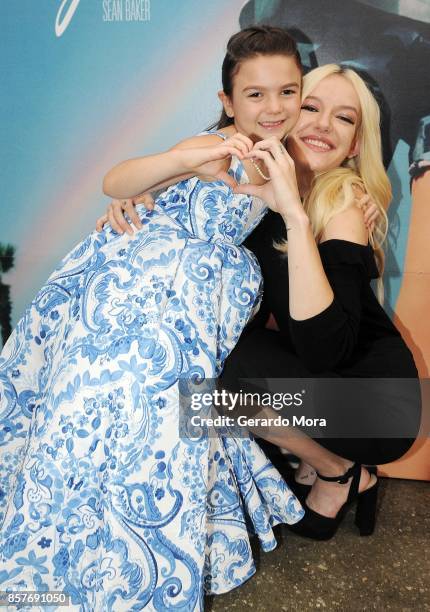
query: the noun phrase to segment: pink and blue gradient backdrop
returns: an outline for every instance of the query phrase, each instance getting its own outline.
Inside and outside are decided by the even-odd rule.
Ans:
[[[2,203],[0,215],[0,242],[11,242],[17,248],[16,265],[4,280],[12,286],[13,323],[21,316],[26,306],[60,259],[73,245],[94,228],[96,218],[103,212],[109,200],[102,193],[102,179],[107,170],[120,160],[162,150],[181,139],[202,130],[217,118],[220,106],[216,94],[220,86],[220,69],[228,37],[239,28],[239,16],[245,0],[218,0],[214,2],[195,0],[146,0],[150,7],[150,21],[125,21],[105,21],[106,6],[124,5],[132,0],[49,0],[37,3],[33,0],[22,0],[18,3],[0,2],[2,54],[4,73],[0,111],[4,121],[1,147]],[[403,268],[409,222],[410,196],[407,171],[398,172],[397,166],[407,169],[407,146],[399,146],[389,170],[402,179],[401,193],[396,194],[398,213],[402,218],[396,243],[393,248],[398,267]],[[387,307],[393,311],[401,281],[399,273],[386,277]],[[55,25],[58,13],[62,18],[74,4],[76,9],[62,36],[56,36]]]
[[[103,212],[109,200],[102,194],[102,179],[107,170],[120,160],[162,150],[181,139],[202,130],[219,116],[219,104],[216,94],[220,86],[220,69],[228,37],[239,28],[239,16],[246,0],[150,0],[150,21],[104,21],[104,5],[124,4],[132,0],[22,0],[17,2],[3,0],[0,4],[0,36],[3,67],[0,113],[3,119],[0,154],[1,191],[0,242],[13,244],[17,250],[15,268],[1,279],[12,286],[13,325],[57,263],[76,243],[93,230],[96,218]],[[428,277],[428,272],[420,267],[411,271],[404,269],[410,219],[411,199],[407,169],[408,148],[401,140],[389,168],[390,175],[397,178],[395,192],[399,221],[396,242],[391,246],[398,272],[385,278],[388,310],[396,310],[402,277]],[[55,25],[58,11],[63,7],[63,17],[73,4],[77,9],[62,36],[56,36]],[[430,363],[430,342],[420,337],[415,342],[424,355],[423,363]],[[424,299],[421,294],[411,302],[421,312]],[[398,475],[427,478],[417,472],[411,474],[401,469]],[[264,0],[256,7],[265,7]]]
[[[239,28],[238,19],[243,0],[220,0],[203,3],[199,0],[151,0],[149,21],[104,21],[103,0],[81,0],[65,32],[59,38],[54,31],[61,0],[22,0],[18,3],[1,2],[2,61],[5,68],[0,111],[4,120],[1,151],[2,199],[0,218],[0,241],[12,243],[17,249],[15,268],[4,278],[12,287],[14,324],[57,263],[72,246],[94,228],[96,218],[103,212],[109,200],[102,194],[102,179],[107,170],[120,160],[164,149],[181,139],[204,129],[217,118],[219,111],[217,92],[220,86],[220,69],[228,37]],[[64,5],[63,16],[70,4],[70,0]]]

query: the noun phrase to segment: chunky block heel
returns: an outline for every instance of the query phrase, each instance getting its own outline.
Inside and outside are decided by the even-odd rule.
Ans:
[[[361,536],[368,536],[373,534],[375,526],[379,481],[375,481],[377,482],[370,488],[358,495],[357,500],[357,504],[355,518],[355,524],[358,528]],[[376,474],[376,468],[367,468],[370,474]]]
[[[327,540],[334,536],[350,505],[356,500],[357,502],[357,508],[355,518],[355,523],[358,527],[361,535],[371,535],[374,530],[375,524],[378,482],[377,480],[374,485],[362,493],[358,493],[359,484],[361,476],[361,465],[356,463],[348,469],[346,473],[340,476],[332,477],[327,477],[317,473],[318,478],[330,482],[337,482],[341,484],[347,484],[351,479],[347,501],[339,510],[338,514],[333,518],[324,516],[314,511],[306,505],[306,501],[302,504],[305,510],[305,514],[302,520],[293,525],[289,525],[288,528],[299,535],[318,540]],[[376,474],[376,467],[370,467],[366,468],[370,474]]]

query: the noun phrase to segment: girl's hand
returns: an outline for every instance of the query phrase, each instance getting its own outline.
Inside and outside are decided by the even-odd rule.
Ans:
[[[241,159],[253,148],[254,144],[251,139],[237,132],[237,133],[216,145],[183,149],[181,151],[184,166],[193,174],[202,176],[212,179],[221,180],[234,189],[237,184],[233,178],[228,174],[227,170],[230,163],[230,159],[233,155]]]
[[[368,194],[363,194],[361,197],[357,198],[357,206],[363,211],[364,217],[364,222],[369,233],[372,233],[375,227],[375,222],[379,219],[380,213],[376,205]]]
[[[141,229],[142,225],[139,217],[135,210],[137,204],[143,203],[147,210],[152,210],[154,207],[154,201],[150,193],[148,192],[134,198],[118,200],[112,200],[107,207],[106,213],[97,219],[96,226],[96,230],[99,232],[103,231],[103,226],[108,222],[117,233],[122,234],[125,232],[130,235],[133,235],[133,229],[125,217],[125,212],[137,229]]]
[[[256,196],[264,200],[273,211],[280,213],[284,218],[297,214],[303,216],[304,213],[297,184],[294,162],[280,141],[275,137],[257,142],[251,151],[244,156],[245,159],[253,158],[264,163],[269,173],[270,181],[260,186],[252,185],[240,185],[235,189],[235,193],[242,193]]]
[[[237,133],[216,145],[202,147],[182,148],[178,147],[184,166],[194,175],[204,175],[209,180],[214,179],[223,181],[233,188],[237,186],[236,181],[226,172],[226,165],[233,154],[241,159],[253,146],[253,142],[244,135]],[[119,234],[127,233],[132,236],[133,229],[125,217],[125,212],[138,230],[143,226],[135,210],[136,204],[143,203],[147,210],[152,210],[154,206],[152,195],[148,192],[133,198],[112,200],[108,206],[105,214],[98,218],[96,224],[96,230],[101,232],[105,223],[110,223],[111,227]]]

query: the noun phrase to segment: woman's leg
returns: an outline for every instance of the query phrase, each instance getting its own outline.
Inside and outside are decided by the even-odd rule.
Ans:
[[[321,438],[318,442],[304,435],[298,435],[298,430],[289,431],[286,427],[269,433],[260,431],[259,435],[273,443],[289,450],[304,462],[299,477],[311,472],[312,468],[325,476],[340,476],[355,462],[366,464],[383,463],[401,456],[410,445],[410,440],[390,438],[337,439]],[[243,389],[251,382],[253,392],[260,383],[249,379],[275,378],[285,378],[287,373],[289,378],[311,378],[315,376],[307,371],[296,355],[286,349],[285,344],[279,332],[262,329],[257,329],[245,333],[226,362],[221,379],[223,386],[233,390]],[[323,481],[317,479],[308,498],[308,503],[311,508],[323,515],[334,516],[346,499],[349,486]],[[375,478],[363,468],[359,491],[372,487]],[[337,377],[332,373],[327,373],[327,377]],[[318,376],[324,379],[325,373]]]
[[[287,449],[293,454],[300,458],[302,462],[321,475],[328,477],[338,477],[345,474],[354,462],[344,457],[335,454],[295,427],[249,427],[250,432],[279,447]],[[335,517],[343,504],[346,502],[351,481],[342,484],[335,482],[328,482],[316,478],[306,501],[308,506],[318,513],[328,517]],[[279,414],[270,407],[262,407],[247,403],[242,407],[241,413],[249,415],[252,410],[252,416],[261,419],[275,418]],[[366,469],[362,467],[359,485],[359,493],[373,486],[376,480],[376,476],[370,474]]]
[[[279,332],[262,328],[257,328],[243,334],[239,342],[226,361],[221,377],[221,382],[230,389],[238,389],[242,383],[251,384],[253,379],[277,378],[282,379],[295,378],[324,379],[350,377],[354,374],[369,379],[375,376],[377,356],[370,354],[352,368],[341,375],[333,372],[326,372],[315,374],[309,372],[285,341]],[[403,456],[413,444],[415,437],[380,437],[376,435],[372,437],[319,437],[317,442],[333,453],[359,463],[367,465],[378,465],[391,462]],[[381,402],[380,410],[385,412],[383,419],[388,423],[395,417],[400,423],[403,419],[409,430],[413,429],[410,422],[416,422],[416,431],[418,432],[420,420],[419,397],[419,385],[416,379],[411,381],[412,385],[416,384],[416,389],[410,388],[411,399],[408,405],[401,407],[411,411],[412,416],[400,415],[394,402],[392,406],[387,402]],[[390,375],[394,379],[416,378],[416,371],[412,358],[408,361],[405,351],[392,346],[387,357],[388,349],[384,349],[384,366],[389,367]],[[375,415],[368,406],[363,406],[360,412],[360,419],[366,418],[371,425]],[[327,408],[334,417],[340,412],[335,404]],[[304,474],[308,473],[309,469],[303,466]],[[285,461],[280,456],[279,461]],[[399,426],[399,430],[406,429]]]

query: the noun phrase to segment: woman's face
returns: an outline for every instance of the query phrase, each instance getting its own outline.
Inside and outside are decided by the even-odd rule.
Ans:
[[[347,78],[339,74],[333,74],[321,80],[302,103],[300,115],[297,123],[292,130],[288,138],[288,151],[298,165],[302,165],[314,172],[326,171],[340,166],[345,159],[353,157],[358,154],[359,146],[356,136],[357,130],[360,120],[360,105],[358,96],[353,86]]]
[[[228,117],[233,117],[236,130],[245,135],[261,139],[275,136],[281,139],[289,132],[296,122],[300,112],[301,74],[294,58],[281,55],[260,55],[241,63],[238,71],[233,78],[233,89],[231,97],[226,96],[223,91],[218,93]]]

